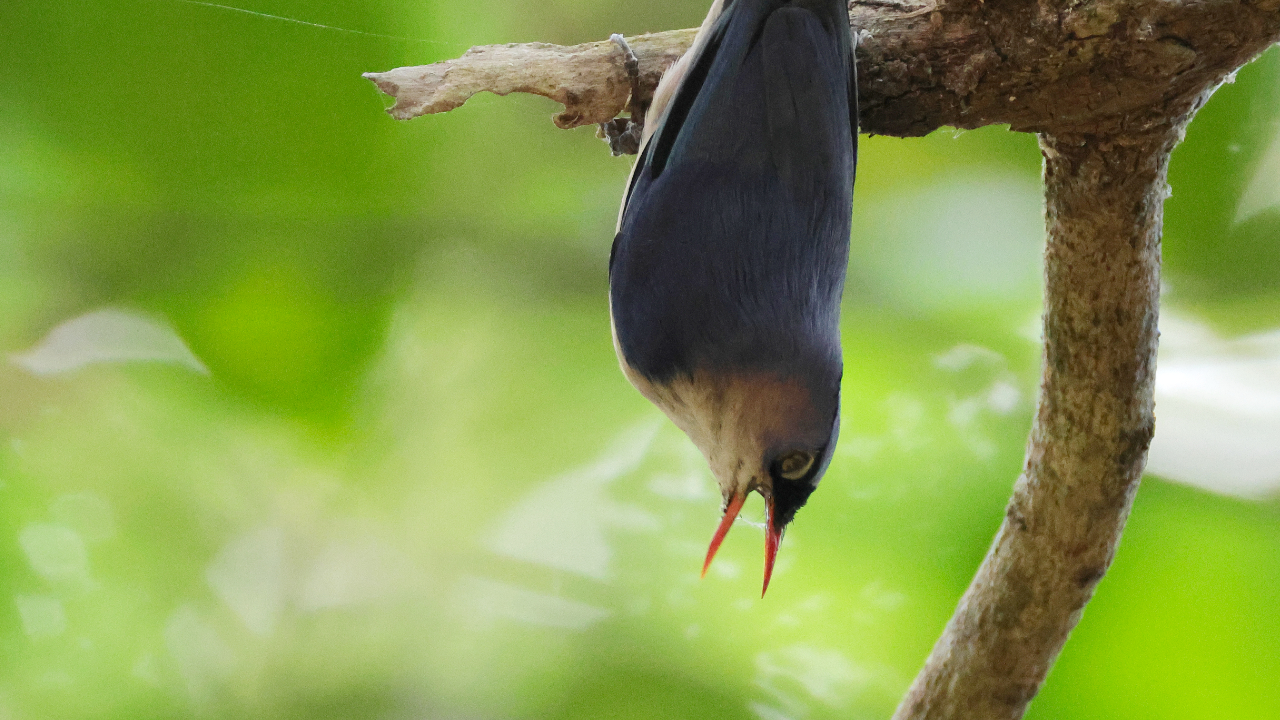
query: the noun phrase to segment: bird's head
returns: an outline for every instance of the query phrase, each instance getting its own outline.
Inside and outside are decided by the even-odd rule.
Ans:
[[[816,488],[829,463],[839,429],[839,367],[833,372],[816,373],[820,379],[771,372],[747,371],[714,372],[699,370],[658,384],[632,372],[627,373],[634,384],[659,407],[691,438],[707,459],[723,496],[724,514],[710,544],[703,569],[704,575],[750,492],[759,492],[767,506],[764,586],[767,590],[780,540],[785,529]]]

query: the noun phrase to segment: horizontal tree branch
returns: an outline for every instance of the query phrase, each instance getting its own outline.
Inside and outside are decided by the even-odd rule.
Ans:
[[[942,126],[971,128],[1006,123],[1016,130],[1108,135],[1147,131],[1193,111],[1220,81],[1280,37],[1280,0],[1174,0],[994,1],[853,0],[850,4],[851,26],[858,35],[862,131],[873,134],[918,137]],[[562,129],[608,121],[624,111],[631,85],[619,46],[607,40],[568,47],[539,43],[479,46],[455,60],[364,75],[397,100],[388,112],[398,119],[451,110],[479,92],[540,94],[566,105],[554,120]],[[691,44],[694,29],[628,37],[640,61],[640,105],[646,104],[663,71]]]
[[[608,40],[568,47],[544,43],[511,44],[474,47],[460,58],[431,65],[399,68],[385,72],[363,74],[397,102],[387,112],[400,120],[452,110],[479,92],[491,92],[500,95],[518,92],[541,95],[560,102],[566,108],[553,119],[556,125],[564,129],[610,121],[624,110],[631,92],[631,81],[624,67],[625,54],[618,44]],[[690,29],[638,36],[627,40],[639,59],[639,84],[644,94],[638,101],[647,104],[663,72],[689,48],[697,29]]]

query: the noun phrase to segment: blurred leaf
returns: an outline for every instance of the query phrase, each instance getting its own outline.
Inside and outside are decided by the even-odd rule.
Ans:
[[[91,312],[58,325],[32,349],[11,355],[11,361],[35,375],[53,375],[77,370],[92,364],[140,361],[162,362],[180,365],[205,375],[209,372],[171,327],[139,314],[111,309],[104,309]]]
[[[1254,294],[1275,284],[1280,244],[1280,215],[1267,215],[1265,220],[1249,216],[1249,222],[1237,226],[1242,199],[1248,187],[1280,186],[1280,175],[1265,176],[1273,170],[1263,155],[1280,135],[1280,48],[1273,48],[1238,73],[1216,92],[1187,129],[1185,141],[1175,150],[1168,173],[1172,194],[1165,207],[1165,236],[1163,244],[1166,268],[1180,302],[1202,302],[1221,296]]]
[[[1161,317],[1161,345],[1156,386],[1157,432],[1150,449],[1146,472],[1220,493],[1249,498],[1263,498],[1280,492],[1280,330],[1229,340],[1220,339],[1210,329],[1167,312]]]
[[[1269,146],[1258,161],[1251,180],[1241,194],[1237,205],[1234,223],[1239,224],[1266,210],[1280,206],[1280,161],[1280,127],[1277,127]]]

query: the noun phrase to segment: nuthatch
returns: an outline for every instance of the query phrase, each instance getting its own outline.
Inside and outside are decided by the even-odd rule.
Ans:
[[[673,420],[704,453],[724,497],[724,514],[706,555],[704,574],[750,491],[760,492],[767,504],[764,591],[768,586],[782,532],[816,488],[831,459],[839,428],[839,397],[842,372],[839,317],[847,261],[857,137],[856,76],[845,0],[716,0],[688,53],[664,75],[655,95],[639,156],[630,177],[610,258],[610,305],[615,345],[623,371],[635,387]]]

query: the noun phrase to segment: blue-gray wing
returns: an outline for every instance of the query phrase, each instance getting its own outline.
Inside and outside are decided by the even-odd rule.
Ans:
[[[839,356],[838,310],[846,263],[856,145],[856,89],[845,4],[840,0],[783,3],[777,0],[736,0],[723,12],[672,100],[663,123],[643,149],[632,176],[610,262],[611,304],[619,343],[630,366],[652,378],[664,378],[708,362],[754,365],[791,362],[798,355]]]

